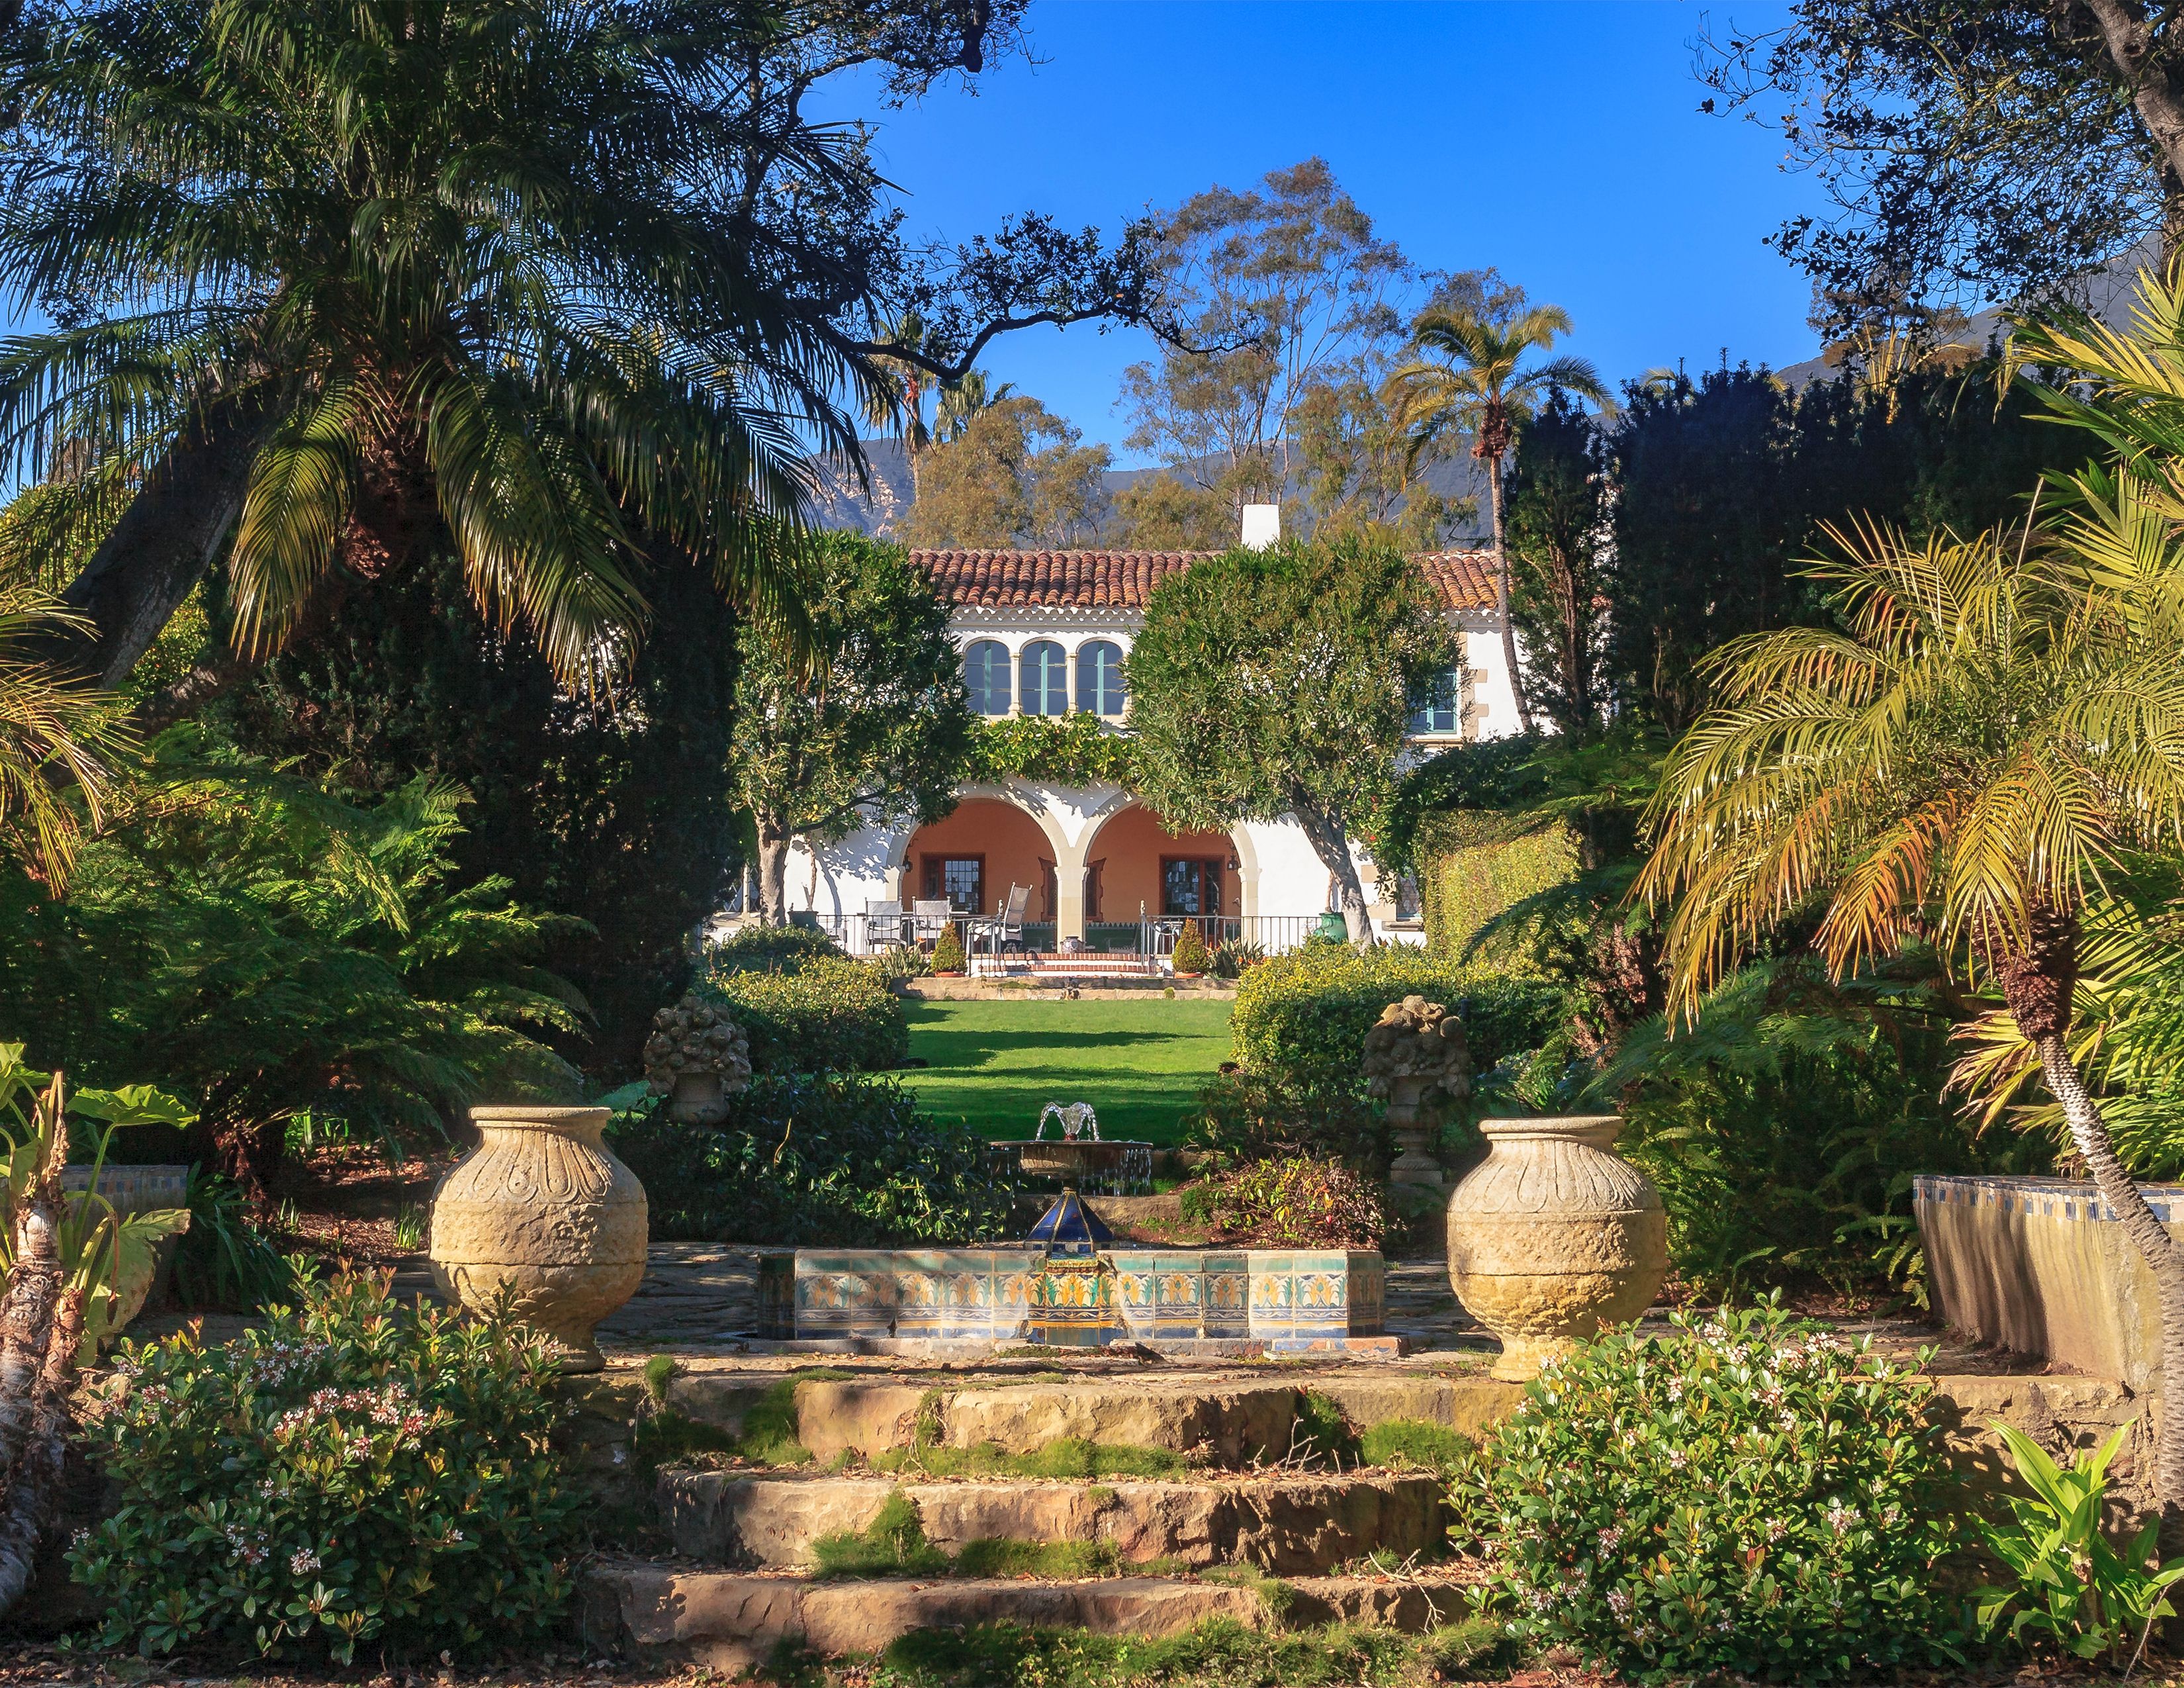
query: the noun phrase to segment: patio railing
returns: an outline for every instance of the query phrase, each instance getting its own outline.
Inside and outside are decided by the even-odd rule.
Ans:
[[[1195,926],[1208,947],[1224,943],[1248,943],[1269,955],[1296,949],[1323,928],[1319,915],[1150,916],[1126,921],[1089,921],[1084,924],[1084,950],[1120,956],[1167,958],[1185,925]],[[862,912],[838,913],[822,911],[792,911],[789,923],[825,932],[851,955],[869,955],[889,946],[887,941]],[[1059,945],[1054,922],[1026,922],[1023,947],[1034,953],[1052,954]],[[971,950],[970,916],[960,915],[954,919],[960,939]]]

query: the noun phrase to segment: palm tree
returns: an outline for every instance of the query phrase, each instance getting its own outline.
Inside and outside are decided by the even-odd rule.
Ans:
[[[1673,750],[1650,813],[1655,846],[1633,894],[1673,909],[1665,933],[1672,1007],[1685,1014],[1783,920],[1818,908],[1817,947],[1838,978],[1914,939],[1931,941],[1953,970],[1993,978],[2063,1109],[2075,1150],[2153,1271],[2162,1306],[2164,1375],[2184,1380],[2184,1258],[2120,1162],[2108,1126],[2068,1047],[2081,913],[2106,867],[2131,849],[2173,848],[2184,827],[2183,542],[2127,478],[2073,521],[1963,540],[1944,532],[1919,546],[1872,525],[1830,535],[1841,555],[1817,571],[1834,585],[1840,627],[1793,627],[1747,636],[1714,654],[1719,700]],[[2157,1489],[2169,1507],[2184,1501],[2184,1415],[2164,1415],[2158,1444]]]
[[[933,443],[934,432],[925,415],[926,398],[937,383],[923,364],[880,352],[872,359],[882,375],[866,391],[863,412],[868,426],[890,430],[903,446],[911,477],[913,504],[919,492],[922,453]],[[924,351],[927,335],[922,319],[913,310],[903,313],[878,336],[878,343],[914,354]]]
[[[1497,600],[1505,661],[1521,725],[1529,733],[1534,724],[1518,668],[1509,605],[1509,574],[1505,548],[1504,465],[1518,424],[1532,417],[1554,388],[1605,405],[1608,393],[1591,365],[1585,359],[1563,355],[1526,365],[1528,355],[1550,351],[1557,338],[1573,331],[1570,318],[1559,306],[1540,305],[1511,314],[1460,304],[1428,308],[1414,320],[1411,333],[1414,358],[1390,373],[1382,387],[1382,403],[1408,437],[1412,463],[1437,453],[1451,435],[1472,437],[1471,454],[1487,465]]]
[[[81,628],[83,620],[65,611],[50,594],[26,583],[0,581],[0,833],[33,873],[57,893],[68,876],[84,818],[98,823],[112,786],[109,761],[130,745],[117,700],[24,654],[34,640],[58,627]],[[82,801],[81,816],[70,791]]]
[[[793,119],[745,94],[771,28],[739,7],[567,6],[544,0],[100,0],[46,10],[4,65],[10,111],[21,125],[0,236],[0,275],[63,326],[0,345],[0,467],[131,496],[65,597],[97,627],[90,671],[109,686],[127,672],[223,547],[234,651],[253,660],[292,639],[354,580],[387,571],[443,524],[486,614],[528,627],[566,681],[589,682],[625,661],[645,622],[643,564],[656,550],[692,556],[722,585],[792,615],[781,558],[808,499],[810,448],[855,445],[838,393],[866,394],[877,377],[844,324],[865,307],[867,280],[832,231],[869,219],[877,185],[851,132]],[[780,211],[775,167],[797,176],[800,209]]]
[[[943,385],[937,412],[935,433],[944,443],[961,438],[978,415],[1011,397],[1015,391],[1012,382],[992,384],[985,370],[972,369],[956,382]]]

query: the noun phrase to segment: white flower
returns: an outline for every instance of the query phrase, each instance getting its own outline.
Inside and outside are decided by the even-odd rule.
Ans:
[[[1672,1448],[1668,1453],[1667,1462],[1672,1470],[1683,1471],[1688,1463],[1686,1456],[1680,1448]]]
[[[1610,1526],[1600,1530],[1597,1538],[1600,1548],[1603,1553],[1613,1552],[1621,1540],[1623,1532],[1618,1527]]]
[[[1606,1602],[1619,1620],[1628,1620],[1633,1610],[1634,1602],[1631,1596],[1624,1589],[1618,1588],[1609,1591]]]
[[[301,1577],[320,1568],[321,1562],[318,1555],[309,1549],[303,1549],[292,1555],[288,1564],[292,1575]]]

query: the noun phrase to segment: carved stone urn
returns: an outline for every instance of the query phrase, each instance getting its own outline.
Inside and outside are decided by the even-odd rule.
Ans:
[[[1438,1188],[1445,1177],[1435,1152],[1444,1102],[1469,1094],[1469,1060],[1462,1022],[1442,1006],[1414,994],[1387,1006],[1364,1038],[1362,1068],[1370,1095],[1387,1100],[1387,1117],[1398,1152],[1390,1172],[1393,1184]]]
[[[720,1123],[727,1115],[727,1095],[747,1089],[751,1073],[747,1033],[727,1013],[690,994],[678,1003],[658,1011],[643,1051],[649,1088],[654,1094],[666,1095],[668,1117],[682,1124],[710,1126]]]
[[[1567,1352],[1607,1325],[1636,1318],[1650,1306],[1667,1269],[1665,1215],[1658,1192],[1639,1170],[1611,1151],[1624,1122],[1612,1115],[1520,1119],[1487,1119],[1479,1123],[1490,1152],[1451,1194],[1447,1217],[1448,1261],[1452,1287],[1466,1310],[1503,1343],[1493,1377],[1519,1381],[1535,1376],[1543,1362]]]
[[[640,1181],[600,1140],[610,1112],[606,1108],[517,1106],[473,1108],[470,1113],[483,1139],[443,1181],[432,1206],[429,1255],[437,1282],[448,1297],[473,1312],[488,1308],[504,1284],[512,1288],[516,1316],[553,1340],[567,1372],[596,1372],[604,1362],[592,1337],[595,1324],[629,1300],[644,1277],[649,1205]]]

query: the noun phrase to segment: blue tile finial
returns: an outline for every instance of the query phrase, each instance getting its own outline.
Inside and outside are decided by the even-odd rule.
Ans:
[[[1044,1247],[1050,1256],[1087,1256],[1113,1243],[1112,1233],[1083,1201],[1073,1187],[1066,1186],[1055,1203],[1032,1228],[1026,1240],[1028,1243]]]

